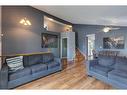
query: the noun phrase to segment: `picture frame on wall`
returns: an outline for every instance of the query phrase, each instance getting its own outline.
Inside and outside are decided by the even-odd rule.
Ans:
[[[58,35],[45,33],[42,33],[42,48],[58,48]]]
[[[124,49],[125,44],[124,41],[124,36],[119,36],[117,37],[107,37],[103,38],[103,48],[106,49]]]

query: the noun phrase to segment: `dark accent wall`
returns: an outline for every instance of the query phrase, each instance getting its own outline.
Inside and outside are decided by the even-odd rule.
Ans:
[[[2,9],[2,31],[4,35],[2,39],[2,51],[3,55],[18,54],[30,53],[35,52],[40,52],[47,51],[47,49],[42,49],[41,46],[41,33],[44,31],[43,26],[43,14],[39,11],[33,8],[25,6],[12,6],[3,6]],[[30,20],[30,22],[33,24],[30,26],[24,26],[19,23],[20,20],[25,17]]]
[[[44,52],[48,51],[48,48],[42,48],[41,45],[41,33],[45,31],[43,27],[44,21],[44,15],[47,15],[61,21],[64,22],[64,20],[62,20],[58,18],[48,14],[44,12],[29,6],[2,6],[2,33],[5,35],[2,38],[2,55],[22,54],[38,52]],[[32,25],[30,26],[24,26],[19,23],[20,20],[25,17],[30,21]],[[58,49],[53,49],[52,47],[51,51],[56,55],[54,56],[60,57],[59,46]],[[67,22],[65,20],[65,23],[69,23]]]
[[[42,32],[44,33],[56,35],[58,36],[58,48],[51,48],[49,49],[53,52],[54,56],[59,57],[60,57],[60,39],[61,37],[60,32],[47,31]]]
[[[87,40],[86,36],[87,37],[86,35],[91,34],[95,34],[95,48],[97,51],[104,50],[113,50],[120,51],[120,54],[123,55],[127,56],[127,27],[123,27],[117,26],[121,28],[118,30],[112,30],[111,32],[105,33],[100,30],[105,26],[99,25],[84,25],[76,24],[74,25],[73,26],[73,31],[75,31],[77,35],[78,35],[76,41],[77,39],[76,43],[77,41],[77,46],[83,53],[87,55]],[[118,36],[124,36],[125,42],[125,48],[123,49],[103,49],[103,39],[105,37],[115,37]],[[101,46],[102,48],[100,48]]]

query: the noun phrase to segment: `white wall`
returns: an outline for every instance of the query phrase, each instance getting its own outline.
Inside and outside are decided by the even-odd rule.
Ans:
[[[67,38],[67,57],[68,61],[72,61],[75,56],[75,32],[62,32],[61,35],[61,48],[62,46],[62,38]],[[61,59],[62,57],[62,47],[61,49]]]
[[[0,35],[2,33],[1,26],[1,5],[0,8]],[[1,53],[2,50],[1,49],[1,36],[0,39],[0,56],[1,56],[2,51]],[[1,59],[0,57],[0,68],[1,69],[2,64]]]
[[[52,18],[49,18],[45,16],[44,17],[44,23],[47,27],[48,25],[48,31],[61,32],[66,32],[68,28],[71,32],[72,31],[72,27],[69,27],[69,25],[64,24],[58,21],[52,19],[53,20],[49,20]]]
[[[74,57],[75,59],[75,32],[67,32],[69,33],[68,39],[69,39],[68,45],[68,49],[67,56],[68,54],[68,58],[71,62],[73,59]]]

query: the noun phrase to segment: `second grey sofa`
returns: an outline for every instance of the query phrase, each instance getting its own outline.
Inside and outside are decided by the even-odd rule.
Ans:
[[[111,85],[115,88],[123,89],[127,89],[127,58],[123,57],[113,56],[101,56],[97,59],[91,60],[88,61],[86,65],[87,69],[87,74],[90,76],[92,76],[102,81]]]

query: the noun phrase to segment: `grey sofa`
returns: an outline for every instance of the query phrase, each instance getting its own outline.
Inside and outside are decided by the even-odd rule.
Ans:
[[[87,61],[86,65],[87,69],[87,74],[90,76],[92,76],[102,81],[111,85],[115,88],[123,89],[127,89],[127,59],[126,57],[114,56],[110,56],[102,55],[104,56],[99,56],[98,59],[91,60]]]
[[[8,89],[13,88],[19,86],[23,84],[31,81],[45,76],[58,71],[62,70],[62,66],[61,61],[59,58],[54,58],[53,54],[49,53],[45,54],[40,54],[28,56],[24,56],[23,59],[23,64],[25,68],[21,70],[19,70],[14,73],[8,73],[8,67],[6,63],[4,63],[4,64],[1,71],[0,72],[0,88],[3,89]]]

